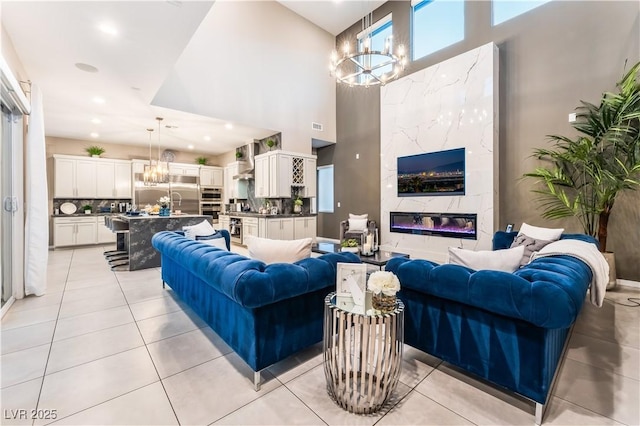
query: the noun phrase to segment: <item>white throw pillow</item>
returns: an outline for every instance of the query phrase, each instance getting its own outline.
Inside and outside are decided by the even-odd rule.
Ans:
[[[564,231],[564,228],[555,228],[557,229],[538,227],[534,226],[523,223],[517,235],[525,235],[533,239],[547,241],[551,242],[559,240],[561,236]]]
[[[277,263],[292,263],[311,256],[312,238],[308,238],[296,240],[275,240],[250,236],[246,236],[243,241],[246,245],[249,252],[250,258],[260,260],[268,264]]]
[[[191,226],[184,226],[183,230],[185,233],[185,237],[190,239],[195,240],[196,236],[207,236],[212,234],[216,232],[210,223],[205,219],[201,223]]]
[[[368,219],[364,218],[366,219],[350,219],[348,220],[349,226],[348,230],[351,232],[356,231],[363,231],[367,227]]]
[[[359,215],[351,214],[350,212],[349,217],[349,219],[367,219],[368,221],[368,214],[363,214]]]
[[[227,251],[227,249],[226,242],[224,238],[214,238],[212,239],[202,240],[198,240],[199,242],[215,247],[219,248],[223,250]]]
[[[518,269],[526,246],[519,246],[514,248],[491,251],[475,251],[452,247],[449,248],[449,263],[468,267],[475,270],[497,270],[511,273]]]

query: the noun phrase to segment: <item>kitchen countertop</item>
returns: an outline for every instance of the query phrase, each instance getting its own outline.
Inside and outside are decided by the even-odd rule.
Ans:
[[[145,215],[131,216],[123,214],[119,215],[119,217],[124,220],[152,219],[164,219],[187,218],[213,218],[209,215],[187,214],[172,214],[168,216],[150,215]]]
[[[262,214],[254,212],[232,212],[226,213],[220,215],[225,215],[231,217],[236,217],[240,218],[244,217],[267,218],[284,218],[307,217],[314,217],[318,215],[309,213],[305,214],[296,213],[288,214],[274,214],[276,215],[269,214]]]
[[[82,217],[101,216],[112,216],[121,214],[122,213],[113,212],[115,213],[109,212],[104,212],[106,213],[99,212],[101,213],[95,213],[87,214],[83,213],[65,214],[51,214],[50,216],[54,218],[67,217]]]

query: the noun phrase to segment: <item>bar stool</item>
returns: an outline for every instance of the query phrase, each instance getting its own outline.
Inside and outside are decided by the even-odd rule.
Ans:
[[[129,233],[129,223],[123,220],[115,218],[111,218],[110,225],[111,230],[116,233],[117,239],[117,246],[118,250],[116,250],[111,253],[105,255],[112,270],[115,271],[124,271],[129,269],[129,254],[127,250],[125,250],[125,235]]]

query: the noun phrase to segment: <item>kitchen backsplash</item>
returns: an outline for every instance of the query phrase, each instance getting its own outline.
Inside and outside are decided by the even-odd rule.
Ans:
[[[278,212],[281,214],[293,214],[293,201],[294,201],[296,194],[292,189],[292,198],[255,198],[255,181],[249,179],[247,189],[248,199],[241,202],[248,204],[252,212],[258,212],[260,208],[265,206],[267,202],[273,207],[278,207]],[[310,214],[310,199],[306,198],[302,198],[303,202],[302,211],[303,214]]]
[[[53,199],[53,211],[55,215],[57,210],[59,213],[60,206],[64,203],[68,202],[75,205],[78,213],[82,213],[82,207],[86,205],[92,205],[92,213],[100,213],[102,209],[110,209],[112,203],[115,203],[117,212],[119,203],[125,203],[125,205],[133,201],[130,199],[109,199],[107,200],[91,199],[84,200],[80,199],[61,199]]]

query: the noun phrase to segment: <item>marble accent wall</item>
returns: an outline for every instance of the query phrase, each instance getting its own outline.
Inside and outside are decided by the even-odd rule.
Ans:
[[[442,262],[446,260],[448,247],[452,246],[478,250],[490,250],[492,237],[498,222],[498,49],[493,42],[407,76],[381,88],[381,247],[407,253],[413,257]],[[466,176],[464,196],[431,196],[397,197],[397,157],[451,149],[466,148]],[[449,213],[476,213],[478,217],[478,240],[472,240],[394,233],[390,232],[390,211]]]

